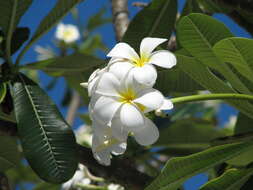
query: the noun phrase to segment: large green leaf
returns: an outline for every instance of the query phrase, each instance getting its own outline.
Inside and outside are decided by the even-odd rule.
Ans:
[[[210,181],[199,189],[202,190],[239,190],[243,185],[249,178],[253,173],[253,169],[252,168],[238,169],[233,169],[235,168],[227,170],[222,176],[221,176]]]
[[[217,77],[205,66],[200,63],[195,59],[191,57],[183,55],[180,55],[178,51],[177,56],[178,63],[177,64],[179,67],[181,69],[202,86],[213,93],[237,93],[236,91],[232,89],[232,88]],[[235,107],[248,116],[252,118],[253,118],[253,105],[247,101],[237,100],[226,100],[228,103]]]
[[[50,59],[41,61],[34,63],[28,64],[21,67],[24,69],[29,69],[42,70],[54,76],[72,75],[72,77],[74,73],[79,73],[85,71],[89,69],[95,68],[102,65],[104,62],[104,60],[102,60],[91,55],[87,55],[79,53],[75,53],[69,56],[52,58]]]
[[[217,57],[212,48],[213,45],[219,41],[225,38],[233,36],[231,32],[226,28],[224,24],[209,16],[202,14],[194,13],[184,17],[179,21],[177,28],[177,33],[181,46],[186,49],[189,53],[200,61],[200,63],[204,64],[209,67],[216,70],[220,73],[229,81],[233,88],[237,90],[242,93],[250,93],[249,89],[244,85],[232,70]]]
[[[128,43],[138,51],[141,40],[145,37],[152,37],[169,38],[171,34],[174,29],[175,21],[176,21],[177,7],[177,1],[173,0],[153,0],[149,5],[142,10],[134,17],[129,26],[123,38],[123,41]]]
[[[155,88],[159,90],[166,96],[170,95],[173,92],[186,92],[184,93],[194,92],[198,90],[202,90],[204,88],[200,86],[200,85],[190,78],[190,77],[177,67],[170,69],[162,70],[158,72],[158,76],[157,81],[155,85]]]
[[[28,9],[32,2],[32,0],[0,0],[0,9],[1,7],[0,16],[0,27],[5,35],[7,35],[8,32],[12,33],[15,29],[21,17],[26,11]]]
[[[244,38],[238,38],[232,37],[234,38],[229,38],[219,41],[213,48],[214,51],[219,58],[224,62],[232,64],[238,71],[239,73],[252,82],[253,82],[253,56],[252,52],[253,46],[253,40]]]
[[[144,190],[175,190],[180,187],[185,180],[190,177],[202,172],[206,171],[211,168],[219,164],[220,164],[234,156],[238,155],[243,152],[249,149],[253,142],[248,142],[244,143],[239,143],[224,145],[213,147],[199,153],[198,153],[183,157],[173,158],[168,161],[162,170],[160,175]]]
[[[77,167],[77,158],[75,137],[71,129],[61,115],[56,106],[39,86],[22,74],[19,74],[13,84],[12,91],[14,101],[14,105],[18,128],[18,131],[25,156],[33,170],[44,180],[53,183],[61,183],[66,181],[72,177]]]
[[[246,133],[253,132],[253,130],[252,123],[253,119],[248,117],[245,115],[241,113],[240,112],[234,129],[234,133],[235,135],[239,135],[243,134],[248,135],[250,135]],[[244,153],[239,156],[232,159],[226,162],[228,163],[235,166],[245,166],[252,162],[253,162],[253,147],[252,145],[252,149]]]
[[[29,42],[24,48],[20,54],[17,61],[20,61],[20,59],[23,55],[29,48],[33,43],[37,41],[40,37],[46,33],[56,24],[70,11],[73,7],[82,1],[83,0],[58,0],[55,6],[54,7],[48,14],[40,23],[34,34]]]
[[[211,140],[218,137],[225,136],[221,131],[222,130],[217,130],[211,123],[203,119],[189,118],[190,119],[185,119],[178,121],[175,122],[169,126],[166,126],[162,125],[162,127],[167,127],[161,129],[161,134],[158,140],[154,145],[155,146],[166,147],[169,149],[181,149],[185,150],[189,149],[197,151],[200,151],[209,147],[210,145],[210,140]]]
[[[0,172],[3,172],[10,168],[15,166],[19,163],[20,159],[20,157],[17,146],[16,139],[12,137],[6,136],[0,136]]]

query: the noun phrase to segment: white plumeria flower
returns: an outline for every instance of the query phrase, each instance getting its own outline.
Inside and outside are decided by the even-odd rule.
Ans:
[[[76,41],[80,38],[80,34],[77,27],[74,25],[70,24],[66,24],[60,23],[57,27],[55,35],[58,40],[61,40],[68,44],[68,43],[72,43]]]
[[[93,124],[92,125],[94,132],[94,134],[92,138],[92,151],[95,158],[100,164],[106,165],[110,165],[111,163],[110,158],[111,160],[111,154],[115,155],[119,155],[124,153],[126,150],[127,145],[126,141],[128,133],[125,133],[125,135],[124,140],[119,141],[119,140],[112,136],[112,129],[110,126],[101,124],[99,121],[93,120]]]
[[[104,69],[98,69],[93,72],[90,76],[87,83],[85,83],[87,82],[81,83],[79,84],[85,88],[88,88],[88,95],[90,96],[95,92],[98,81],[99,83],[99,78],[101,77],[103,73],[107,72],[107,68],[102,68]]]
[[[176,65],[176,58],[173,53],[166,50],[162,50],[153,52],[154,49],[159,45],[167,41],[167,39],[147,37],[143,39],[140,45],[140,57],[135,51],[135,50],[126,43],[119,43],[109,52],[107,56],[112,58],[109,64],[110,66],[110,72],[114,73],[117,76],[123,76],[130,70],[135,80],[140,83],[149,86],[153,86],[156,80],[157,76],[157,72],[153,64],[165,68],[171,68]]]
[[[159,136],[159,132],[157,128],[153,122],[144,116],[143,114],[163,107],[163,109],[170,109],[173,107],[171,101],[165,99],[163,95],[158,91],[150,87],[146,87],[134,81],[122,80],[121,81],[115,76],[111,73],[107,72],[101,76],[99,81],[96,87],[96,94],[92,98],[89,107],[90,114],[92,115],[93,119],[97,121],[103,125],[109,125],[112,129],[112,136],[116,138],[120,141],[124,141],[125,133],[131,132],[135,138],[138,143],[142,145],[149,145],[155,142]]]

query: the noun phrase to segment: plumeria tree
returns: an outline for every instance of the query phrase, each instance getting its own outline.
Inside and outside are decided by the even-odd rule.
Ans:
[[[0,58],[2,59],[0,77],[0,189],[9,190],[16,188],[29,189],[32,184],[36,190],[72,190],[88,189],[121,190],[125,189],[138,190],[182,190],[186,180],[200,173],[205,173],[209,179],[198,189],[203,190],[244,190],[251,189],[253,170],[252,165],[253,129],[251,125],[253,116],[253,66],[253,43],[252,39],[236,37],[226,25],[213,17],[215,13],[224,14],[249,33],[253,35],[253,1],[205,0],[186,0],[182,11],[178,12],[178,0],[153,0],[148,3],[134,2],[131,6],[138,6],[139,12],[129,21],[127,0],[111,0],[112,19],[105,17],[106,7],[100,10],[83,24],[76,7],[83,0],[57,0],[55,5],[41,21],[34,33],[30,34],[29,23],[24,27],[19,27],[19,21],[34,1],[30,0],[0,0]],[[57,81],[60,77],[65,79],[66,87],[62,103],[68,110],[66,117],[62,116],[58,108],[47,94],[47,89],[58,88]],[[238,116],[233,118],[224,128],[217,121],[218,107],[223,101],[238,110]],[[107,48],[100,35],[93,30],[106,23],[111,23],[114,28],[116,42],[111,50]],[[54,47],[44,47],[36,45],[38,40],[56,25]],[[41,81],[36,77],[39,70],[53,77],[45,90],[40,87]],[[23,58],[29,49],[35,47],[39,59],[26,63]],[[70,12],[77,24],[63,23],[62,18]],[[74,132],[72,127],[77,116],[85,123]],[[107,58],[103,60],[95,51],[103,51]],[[83,112],[80,108],[87,108],[88,112]]]

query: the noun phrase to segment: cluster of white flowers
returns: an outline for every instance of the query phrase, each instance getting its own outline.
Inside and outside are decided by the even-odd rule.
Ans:
[[[63,41],[67,44],[72,43],[76,41],[80,38],[80,34],[78,29],[75,25],[69,24],[65,24],[61,23],[57,26],[55,35],[56,39]]]
[[[88,93],[91,98],[89,106],[89,111],[92,122],[93,133],[92,144],[92,149],[94,156],[101,164],[110,165],[111,153],[115,155],[123,154],[126,149],[127,143],[126,143],[128,135],[131,134],[140,145],[149,145],[155,142],[159,136],[159,131],[153,122],[144,115],[147,113],[156,110],[168,110],[173,108],[172,102],[164,97],[161,92],[153,88],[157,78],[157,72],[154,65],[166,68],[170,68],[176,65],[176,57],[170,52],[165,50],[153,51],[158,45],[168,40],[166,39],[148,37],[143,39],[140,45],[140,55],[138,55],[132,47],[125,43],[119,43],[110,51],[108,55],[111,59],[105,68],[96,70],[90,77],[87,83],[81,83],[81,85],[88,88]]]

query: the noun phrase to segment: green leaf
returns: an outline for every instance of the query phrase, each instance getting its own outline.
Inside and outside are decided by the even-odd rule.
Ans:
[[[206,89],[213,93],[237,93],[236,91],[232,89],[229,85],[225,83],[217,77],[205,66],[195,59],[191,57],[178,54],[181,52],[177,52],[177,63],[178,67],[186,73],[193,79]],[[228,100],[225,102],[227,102],[238,109],[245,114],[250,117],[253,118],[253,105],[247,101],[239,100]]]
[[[17,146],[16,139],[12,137],[6,136],[0,136],[0,172],[3,172],[10,168],[15,166],[18,165],[19,161],[20,161],[20,157]]]
[[[138,13],[133,19],[128,27],[128,28],[123,38],[123,41],[128,43],[137,50],[139,49],[139,46],[142,39],[146,37],[152,37],[169,38],[171,34],[174,29],[175,21],[176,21],[177,7],[177,1],[173,0],[153,0],[150,4]]]
[[[40,23],[34,34],[29,42],[24,48],[17,59],[17,62],[19,62],[24,53],[30,48],[30,46],[46,33],[63,18],[73,7],[82,1],[83,0],[58,0],[56,4],[48,14],[48,15],[44,17],[44,18]]]
[[[175,158],[170,159],[166,164],[162,170],[161,173],[145,190],[174,190],[182,185],[185,180],[199,173],[204,172],[213,167],[224,162],[225,161],[249,149],[250,146],[252,146],[252,141],[247,143],[239,143],[224,145],[213,147],[201,152],[187,156],[183,157]]]
[[[25,27],[19,27],[14,31],[11,41],[11,54],[14,54],[22,45],[26,40],[28,40],[30,32],[29,28]],[[3,43],[0,44],[0,51],[4,51],[5,47],[6,43],[5,45],[5,41],[4,39]],[[0,32],[1,34],[1,30]]]
[[[56,184],[52,184],[43,182],[41,183],[40,183],[33,188],[33,190],[60,190],[61,189],[61,185]]]
[[[214,13],[228,13],[232,11],[232,9],[225,6],[219,5],[214,2],[215,1],[206,0],[197,0],[197,1],[202,9],[203,9],[205,13],[213,14]]]
[[[187,0],[181,14],[181,17],[185,16],[191,13],[202,13],[202,11],[199,6],[198,2],[195,0]]]
[[[229,30],[224,24],[209,16],[202,14],[194,13],[184,17],[179,21],[177,28],[177,33],[181,46],[186,49],[189,53],[203,64],[219,72],[229,81],[233,88],[237,90],[242,93],[250,93],[249,89],[244,85],[232,70],[217,57],[212,48],[213,45],[219,41],[225,38],[233,36]]]
[[[59,76],[68,75],[70,76],[76,73],[79,73],[100,66],[104,63],[104,60],[102,60],[91,55],[87,55],[79,53],[74,53],[74,54],[62,57],[58,57],[45,60],[25,65],[20,68],[25,69],[30,69],[41,70],[46,72],[51,75],[55,76]]]
[[[206,121],[207,120],[190,118],[191,119],[186,119],[180,120],[175,122],[169,126],[164,126],[164,124],[163,123],[162,127],[167,127],[161,129],[161,134],[158,140],[153,146],[165,147],[172,151],[183,152],[183,150],[194,153],[200,151],[204,150],[210,146],[210,141],[213,139],[223,136],[225,136],[223,132],[221,130],[217,130],[211,123]]]
[[[160,70],[158,73],[158,77],[156,81],[155,88],[162,92],[165,96],[167,96],[171,94],[173,92],[183,92],[185,93],[194,92],[198,90],[203,90],[203,87],[202,87],[181,70],[177,67],[174,67],[174,68],[167,70],[169,69]]]
[[[42,89],[36,84],[24,75],[19,74],[13,84],[12,91],[14,101],[14,105],[18,128],[18,131],[25,156],[31,166],[38,176],[48,182],[55,183],[61,183],[70,179],[73,175],[77,167],[77,157],[75,137],[71,129],[61,115],[56,106]]]
[[[253,173],[253,169],[252,168],[238,169],[233,168],[228,170],[222,175],[221,176],[210,181],[200,188],[200,190],[239,190],[243,185],[249,178]]]
[[[110,18],[104,18],[104,14],[105,14],[107,9],[105,8],[107,7],[104,7],[100,9],[97,13],[92,16],[91,17],[88,21],[87,26],[87,30],[90,31],[91,31],[104,24],[111,22],[113,20]]]
[[[245,115],[241,113],[239,113],[234,131],[234,134],[237,135],[245,134],[245,135],[249,136],[249,132],[253,132],[253,129],[252,124],[251,126],[253,120]],[[252,162],[253,160],[253,149],[252,149],[244,153],[239,156],[232,159],[226,162],[228,163],[235,166],[245,166]],[[253,146],[251,147],[253,148]]]
[[[0,27],[1,27],[4,34],[7,35],[8,32],[12,33],[15,29],[19,21],[22,16],[27,10],[31,4],[32,2],[32,0],[1,0],[0,3],[1,10],[0,13]]]
[[[214,51],[219,58],[224,62],[229,63],[243,76],[252,82],[253,82],[253,55],[251,51],[252,51],[253,45],[253,40],[244,38],[228,38],[218,42],[213,48]]]
[[[1,104],[4,99],[6,95],[7,91],[6,83],[0,83],[0,102]]]

